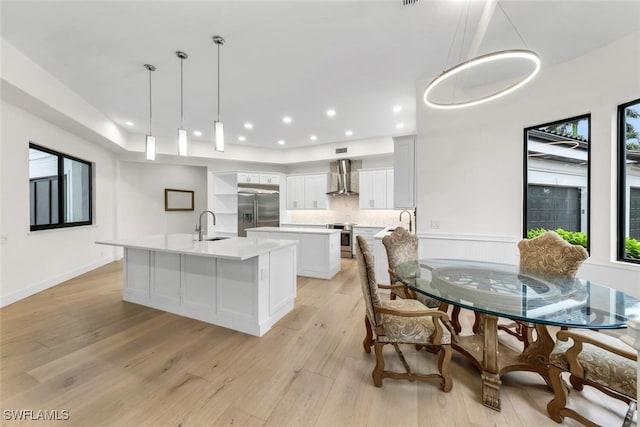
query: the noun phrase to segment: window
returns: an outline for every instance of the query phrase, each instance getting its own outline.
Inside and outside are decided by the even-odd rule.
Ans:
[[[29,148],[30,223],[30,231],[92,224],[92,167],[91,163],[38,146],[30,143]]]
[[[640,99],[618,107],[618,198],[618,259],[622,261],[640,263]]]
[[[528,128],[524,132],[524,237],[531,238],[547,230],[557,231],[563,238],[574,244],[580,244],[588,249],[589,221],[589,193],[590,115],[584,115]]]

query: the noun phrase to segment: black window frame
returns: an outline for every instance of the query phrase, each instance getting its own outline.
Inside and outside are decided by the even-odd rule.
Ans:
[[[57,157],[57,183],[58,189],[57,193],[58,211],[58,222],[51,224],[30,225],[30,231],[35,231],[93,225],[93,186],[94,182],[93,169],[93,163],[73,156],[50,149],[34,143],[30,141],[28,149],[33,149],[47,153]],[[65,218],[64,211],[65,207],[64,174],[64,160],[67,159],[81,163],[88,166],[88,175],[90,181],[88,187],[88,214],[89,220],[85,221],[65,222]],[[31,199],[30,204],[29,209],[31,209]]]
[[[626,251],[625,247],[627,226],[626,219],[626,208],[628,201],[626,196],[626,116],[624,112],[626,108],[635,105],[640,105],[640,98],[618,105],[617,116],[617,161],[618,177],[617,182],[618,190],[617,213],[617,261],[636,264],[640,264],[640,259],[628,258],[625,257]]]
[[[539,128],[552,126],[562,123],[569,122],[581,119],[587,119],[588,138],[587,145],[587,156],[588,160],[587,169],[587,208],[586,219],[587,251],[590,252],[591,236],[591,195],[592,191],[591,184],[591,159],[592,133],[591,128],[592,118],[590,112],[575,116],[532,126],[525,128],[523,132],[523,192],[523,223],[522,221],[523,238],[527,239],[528,207],[527,201],[528,181],[528,132]]]

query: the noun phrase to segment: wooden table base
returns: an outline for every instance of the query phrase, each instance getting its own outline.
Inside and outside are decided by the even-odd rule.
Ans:
[[[550,353],[555,345],[545,325],[535,324],[537,335],[533,341],[521,352],[517,351],[498,342],[497,333],[497,327],[498,317],[485,314],[478,314],[479,318],[473,335],[467,336],[460,336],[452,343],[452,347],[467,357],[481,373],[482,383],[482,396],[483,404],[497,411],[501,410],[500,392],[501,378],[505,373],[513,371],[527,371],[536,372],[542,376],[546,383],[550,386],[550,380],[547,366]]]

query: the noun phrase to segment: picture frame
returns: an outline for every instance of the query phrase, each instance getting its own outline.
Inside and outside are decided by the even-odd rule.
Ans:
[[[194,211],[194,191],[190,190],[172,189],[165,189],[164,193],[165,211]]]

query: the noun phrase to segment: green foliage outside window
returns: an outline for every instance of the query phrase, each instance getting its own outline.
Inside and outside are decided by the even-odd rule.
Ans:
[[[552,231],[554,231],[560,235],[567,242],[585,247],[587,247],[587,236],[581,232],[573,232],[567,231],[561,228]],[[640,259],[640,242],[634,238],[625,237],[625,250],[627,258]],[[530,239],[534,238],[549,230],[542,228],[535,228],[527,231],[527,238]]]

